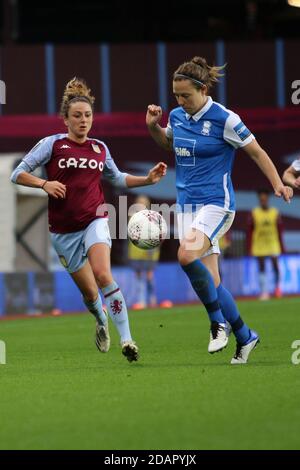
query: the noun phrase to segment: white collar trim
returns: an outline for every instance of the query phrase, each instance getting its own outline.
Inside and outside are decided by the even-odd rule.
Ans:
[[[202,116],[208,111],[211,106],[212,106],[213,102],[212,98],[209,95],[208,98],[207,102],[196,114],[192,115],[185,113],[185,116],[187,120],[191,119],[192,118],[195,122],[199,121]]]

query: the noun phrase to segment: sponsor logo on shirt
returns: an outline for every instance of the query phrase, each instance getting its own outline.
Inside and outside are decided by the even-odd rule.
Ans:
[[[212,124],[210,121],[205,121],[204,120],[203,125],[201,132],[202,135],[208,136],[210,135],[210,131]]]
[[[234,130],[239,138],[243,141],[252,134],[251,133],[250,130],[246,127],[242,121],[234,127]]]
[[[58,167],[62,169],[69,168],[90,169],[98,169],[102,172],[104,168],[104,162],[100,161],[100,162],[94,159],[80,158],[78,159],[71,157],[67,159],[61,157],[58,161]]]
[[[65,144],[61,146],[60,149],[72,148],[68,145]]]
[[[175,152],[177,156],[184,157],[191,157],[191,152],[185,147],[175,147]]]

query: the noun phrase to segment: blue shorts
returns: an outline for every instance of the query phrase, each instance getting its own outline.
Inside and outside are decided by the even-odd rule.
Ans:
[[[108,223],[108,219],[104,218],[98,218],[89,224],[85,229],[81,231],[63,234],[51,233],[51,239],[54,247],[57,253],[61,263],[68,272],[71,273],[77,272],[85,263],[87,259],[87,254],[90,247],[97,243],[104,243],[111,247],[111,240]]]

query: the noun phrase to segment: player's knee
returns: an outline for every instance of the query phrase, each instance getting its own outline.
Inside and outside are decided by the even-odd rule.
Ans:
[[[113,282],[112,276],[110,271],[98,271],[94,272],[94,275],[98,286],[101,288],[105,287],[109,285]]]
[[[191,251],[187,250],[182,246],[180,246],[178,250],[178,255],[177,253],[178,260],[181,265],[185,265],[189,264],[195,260],[196,259],[195,254]]]
[[[83,298],[85,302],[95,302],[97,299],[99,294],[98,293],[98,289],[88,288],[87,288],[82,291]]]
[[[221,280],[219,274],[220,273],[212,272],[211,275],[212,275],[215,287],[218,287],[220,284]]]

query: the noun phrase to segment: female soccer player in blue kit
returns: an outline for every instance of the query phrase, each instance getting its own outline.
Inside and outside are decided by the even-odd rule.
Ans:
[[[23,159],[19,166],[14,171],[11,178],[14,183],[42,189],[48,194],[49,227],[53,245],[63,265],[70,274],[83,295],[83,299],[88,309],[96,318],[96,345],[101,352],[108,352],[110,345],[107,317],[103,310],[98,288],[100,288],[106,301],[108,312],[120,335],[122,353],[130,362],[138,360],[138,348],[131,336],[125,300],[111,273],[110,256],[111,241],[101,180],[103,176],[116,186],[125,187],[137,187],[156,183],[166,174],[166,165],[161,162],[151,169],[147,176],[136,176],[120,172],[114,162],[106,145],[100,140],[87,138],[93,122],[93,98],[84,81],[75,78],[66,85],[61,107],[61,113],[68,132],[47,137],[39,142]],[[46,181],[29,173],[44,164],[48,176]]]
[[[221,284],[217,262],[219,253],[218,239],[231,227],[235,213],[234,193],[231,178],[231,172],[236,148],[242,148],[256,163],[269,180],[274,190],[275,195],[289,202],[292,195],[292,189],[284,186],[272,161],[237,115],[212,99],[208,94],[211,88],[221,75],[222,67],[209,66],[204,58],[194,57],[193,59],[180,65],[173,75],[173,91],[179,106],[171,111],[167,127],[163,129],[159,124],[162,114],[161,106],[149,105],[147,110],[146,121],[150,134],[160,147],[175,151],[176,171],[177,203],[179,208],[178,225],[181,242],[178,252],[178,260],[207,311],[211,324],[208,352],[213,353],[221,350],[227,346],[226,320],[229,322],[237,341],[237,348],[230,364],[239,364],[246,363],[249,355],[259,341],[259,336],[244,323],[240,316],[232,296]]]

